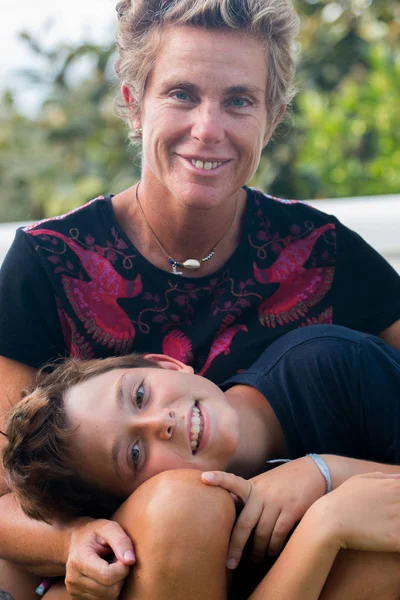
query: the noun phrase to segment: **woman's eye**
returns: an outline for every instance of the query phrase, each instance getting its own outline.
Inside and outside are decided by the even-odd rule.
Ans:
[[[136,391],[136,403],[139,409],[143,407],[142,406],[144,399],[144,389],[143,385],[139,385]]]
[[[140,449],[138,444],[137,443],[133,445],[131,449],[131,456],[133,464],[136,466],[138,465],[140,458]]]
[[[241,108],[247,106],[249,106],[250,102],[247,98],[243,98],[239,97],[231,100],[231,105],[236,108]]]
[[[181,91],[176,91],[172,93],[173,97],[180,101],[187,101],[189,98],[189,96],[187,92]]]

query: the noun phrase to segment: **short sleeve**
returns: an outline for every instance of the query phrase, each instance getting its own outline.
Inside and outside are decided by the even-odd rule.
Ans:
[[[34,367],[38,368],[47,362],[65,354],[65,348],[62,331],[58,316],[55,294],[52,286],[36,254],[35,250],[29,242],[27,234],[22,230],[18,230],[13,243],[3,263],[0,273],[0,355],[13,359]]]
[[[361,331],[378,335],[384,330],[400,318],[400,277],[397,273],[385,259],[356,233],[337,222],[337,267],[334,288],[334,323],[349,327]]]
[[[359,387],[362,400],[362,411],[363,437],[374,459],[385,463],[400,464],[400,351],[385,344],[382,340],[375,338],[367,338],[361,342],[359,374]]]

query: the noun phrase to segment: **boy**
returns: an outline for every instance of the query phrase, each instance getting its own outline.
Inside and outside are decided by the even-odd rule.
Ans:
[[[231,566],[236,566],[243,546],[254,525],[264,523],[264,533],[255,538],[255,557],[261,559],[267,548],[274,555],[282,546],[287,534],[314,501],[324,494],[331,480],[334,488],[353,474],[379,470],[388,473],[399,472],[396,466],[373,464],[367,460],[395,464],[400,462],[399,410],[400,406],[400,352],[384,344],[379,338],[334,326],[313,326],[290,333],[268,347],[252,368],[229,379],[219,388],[206,379],[193,374],[191,367],[164,355],[126,356],[86,362],[68,361],[46,377],[40,385],[16,407],[10,418],[7,432],[9,440],[3,456],[10,486],[27,514],[37,519],[67,518],[79,514],[106,517],[142,483],[159,472],[176,468],[222,471],[210,479],[203,475],[203,481],[226,488],[246,501],[246,482],[229,474],[249,478],[263,497],[256,511],[253,500],[244,508],[250,521],[244,534],[240,518],[232,535],[232,545],[241,537]],[[264,474],[266,461],[277,458],[300,459]],[[302,458],[307,453],[324,453],[338,456]]]

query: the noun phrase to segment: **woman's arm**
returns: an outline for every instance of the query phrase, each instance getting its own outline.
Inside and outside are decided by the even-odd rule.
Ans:
[[[400,552],[400,476],[380,473],[372,473],[352,478],[334,491],[320,499],[308,510],[277,561],[251,596],[249,600],[318,600],[324,587],[333,564],[340,549],[356,549],[366,551],[389,552]]]

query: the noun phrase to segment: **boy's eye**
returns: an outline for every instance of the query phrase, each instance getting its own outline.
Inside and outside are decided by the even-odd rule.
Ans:
[[[143,407],[142,406],[144,399],[144,388],[142,384],[140,385],[139,385],[136,391],[136,403],[139,409]]]
[[[138,444],[137,443],[133,445],[131,449],[131,456],[133,464],[136,466],[138,465],[140,458],[140,449]]]

